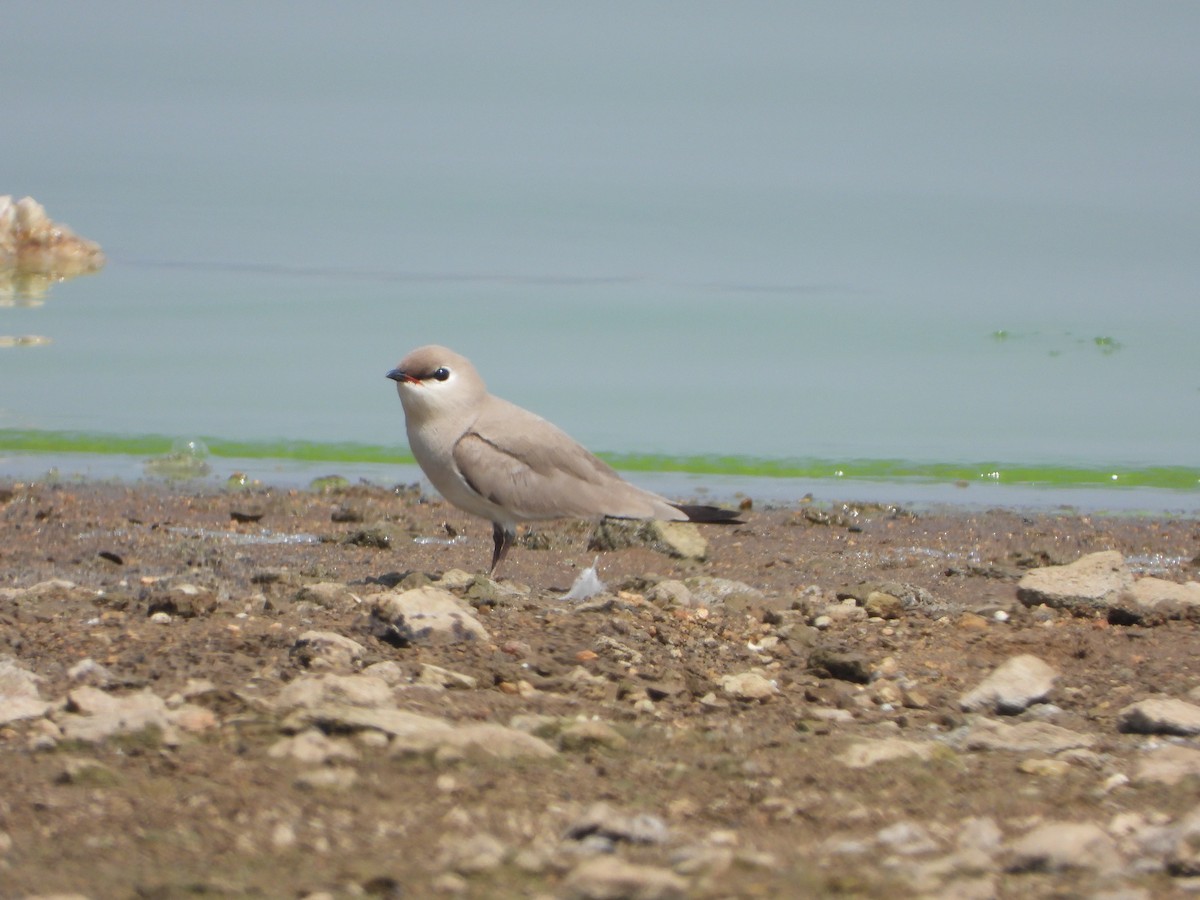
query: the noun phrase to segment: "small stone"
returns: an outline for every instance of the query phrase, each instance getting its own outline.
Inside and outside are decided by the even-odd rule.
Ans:
[[[881,591],[871,591],[867,596],[864,607],[869,616],[887,619],[898,619],[903,617],[904,613],[903,602],[897,597]]]
[[[303,772],[296,776],[295,783],[297,787],[315,790],[342,791],[348,790],[356,784],[359,777],[357,772],[353,768],[339,767],[323,767]]]
[[[1010,844],[1011,861],[1008,866],[1009,872],[1033,872],[1054,873],[1075,870],[1089,870],[1102,873],[1111,872],[1119,868],[1120,862],[1115,842],[1103,829],[1093,823],[1046,822]]]
[[[689,884],[685,878],[667,869],[630,863],[614,856],[600,856],[585,861],[572,870],[564,881],[562,887],[564,900],[683,900],[687,895]]]
[[[416,680],[417,684],[446,688],[468,689],[472,690],[477,687],[477,679],[471,676],[455,672],[445,668],[431,664],[423,663],[419,674]]]
[[[493,835],[483,832],[464,838],[449,834],[443,838],[441,865],[461,875],[472,875],[490,871],[502,866],[509,855],[509,850],[506,845]]]
[[[1145,752],[1138,760],[1133,780],[1136,784],[1159,783],[1171,786],[1175,785],[1187,778],[1200,777],[1200,750],[1187,747],[1167,744]]]
[[[1086,555],[1068,565],[1043,567],[1031,570],[1022,577],[1017,588],[1018,599],[1027,606],[1044,605],[1067,610],[1078,615],[1089,615],[1105,610],[1133,585],[1133,578],[1120,551],[1105,551]]]
[[[646,597],[649,602],[662,607],[689,607],[695,605],[692,593],[682,581],[668,579],[659,582],[651,587],[647,592]]]
[[[1020,772],[1031,775],[1047,777],[1061,777],[1067,774],[1071,768],[1071,764],[1067,760],[1057,759],[1033,758],[1020,761],[1017,767]]]
[[[961,741],[967,750],[1006,751],[1024,753],[1058,753],[1066,750],[1092,747],[1097,740],[1094,736],[1076,732],[1045,722],[1029,721],[1010,725],[990,718],[978,718],[972,724]]]
[[[428,586],[401,592],[389,592],[373,597],[370,631],[377,637],[396,646],[404,647],[417,642],[443,644],[474,640],[488,640],[488,633],[467,604],[454,595],[440,588]]]
[[[669,522],[653,520],[644,521],[619,519],[604,519],[596,527],[589,541],[588,549],[603,552],[634,546],[644,546],[674,558],[702,560],[707,556],[707,542],[696,525],[690,522]]]
[[[851,652],[842,652],[824,648],[817,648],[809,655],[808,666],[810,670],[826,673],[830,677],[854,683],[865,684],[871,680],[871,668],[869,663],[862,655]]]
[[[89,684],[100,687],[109,684],[112,680],[112,675],[108,670],[93,659],[88,657],[71,666],[67,671],[68,677],[73,681]]]
[[[1129,598],[1140,606],[1152,609],[1165,605],[1174,606],[1184,609],[1200,606],[1200,583],[1192,582],[1181,584],[1153,577],[1143,577],[1135,581],[1128,592]]]
[[[1118,717],[1118,730],[1128,733],[1153,734],[1164,734],[1184,736],[1200,734],[1200,707],[1181,700],[1166,698],[1155,698],[1141,701],[1130,705],[1121,710]]]
[[[304,666],[316,669],[347,670],[355,668],[361,661],[366,652],[363,645],[354,640],[334,632],[322,631],[309,631],[300,635],[291,649],[291,654]]]
[[[158,584],[152,587],[147,596],[147,612],[152,622],[166,624],[173,618],[182,618],[187,619],[209,615],[218,607],[219,599],[214,591],[186,582],[176,582],[169,584]]]
[[[635,844],[661,844],[667,841],[669,833],[665,822],[658,817],[645,813],[628,813],[617,810],[605,803],[601,802],[591,806],[567,828],[566,835],[569,839],[579,841],[597,835],[614,842],[622,841]]]
[[[849,768],[865,768],[883,762],[900,759],[911,759],[928,760],[938,751],[938,746],[931,742],[920,742],[891,738],[863,741],[851,745],[837,759]]]
[[[885,827],[876,833],[875,838],[880,845],[889,851],[904,856],[914,856],[933,852],[939,850],[939,845],[924,826],[916,822],[904,821]]]
[[[24,719],[37,719],[47,714],[53,708],[51,703],[41,700],[37,684],[39,676],[17,664],[15,660],[9,657],[1,657],[0,662],[0,726]]]
[[[363,674],[353,675],[328,674],[303,676],[288,683],[280,692],[276,701],[277,707],[282,710],[298,708],[316,708],[329,705],[344,705],[362,707],[390,706],[393,701],[392,688],[381,679]]]
[[[1200,875],[1200,807],[1185,815],[1175,827],[1171,829],[1172,845],[1166,856],[1166,867],[1169,874],[1177,878],[1194,878]]]
[[[359,754],[349,742],[344,739],[329,737],[317,729],[307,729],[294,736],[281,739],[269,748],[268,755],[274,758],[289,757],[307,765],[322,765],[340,761],[352,761],[359,758]]]
[[[117,772],[95,759],[77,759],[66,759],[63,768],[55,778],[56,783],[96,788],[110,787],[119,783]]]
[[[167,707],[164,701],[148,689],[122,696],[114,696],[89,686],[82,686],[68,693],[67,713],[60,718],[58,723],[65,739],[89,742],[100,742],[116,734],[128,734],[152,730],[165,733],[170,727]]]
[[[559,748],[564,751],[584,751],[598,746],[613,749],[623,749],[628,743],[627,739],[609,724],[595,720],[586,720],[573,723],[563,728],[559,734]]]
[[[765,677],[760,671],[751,670],[740,674],[722,676],[720,680],[721,689],[727,696],[742,700],[754,700],[764,702],[780,692],[776,682]]]
[[[1053,688],[1058,676],[1057,672],[1041,659],[1027,653],[1009,659],[995,670],[974,689],[960,698],[960,706],[965,710],[993,710],[1002,714],[1017,714],[1032,704],[1044,700]]]
[[[682,581],[691,594],[692,605],[709,608],[725,605],[745,607],[763,602],[765,598],[763,592],[742,582],[708,576],[693,576]]]
[[[296,602],[308,602],[325,609],[338,610],[351,608],[357,604],[356,597],[347,585],[337,582],[320,582],[302,587],[296,596]]]

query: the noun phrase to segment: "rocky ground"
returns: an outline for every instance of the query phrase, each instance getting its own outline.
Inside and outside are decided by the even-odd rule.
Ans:
[[[1200,673],[1197,662],[1199,524],[1195,520],[951,512],[811,505],[749,511],[744,526],[603,529],[565,522],[525,535],[494,581],[478,575],[490,555],[490,528],[411,490],[330,484],[308,491],[0,482],[0,897],[524,897],[605,898],[873,896],[1150,898],[1200,891]],[[606,590],[582,600],[564,595],[597,556]]]

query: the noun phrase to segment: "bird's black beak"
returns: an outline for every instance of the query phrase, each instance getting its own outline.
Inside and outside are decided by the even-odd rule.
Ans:
[[[406,373],[400,369],[396,368],[386,373],[386,377],[397,382],[418,383],[418,379]]]

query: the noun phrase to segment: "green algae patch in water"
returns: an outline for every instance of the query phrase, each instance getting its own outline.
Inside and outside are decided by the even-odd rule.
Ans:
[[[1200,492],[1200,468],[1181,466],[1109,466],[1086,464],[1071,465],[986,461],[979,462],[917,461],[899,459],[821,458],[767,459],[734,455],[681,455],[624,453],[600,453],[601,458],[625,471],[752,477],[935,483],[984,483],[1040,487],[1145,488]],[[213,458],[295,461],[336,464],[415,464],[414,458],[402,448],[367,444],[288,441],[241,441],[207,437],[180,439],[154,435],[129,436],[92,433],[0,429],[0,453],[52,454],[83,453],[150,457],[156,461],[147,468],[172,470],[172,461],[194,465]],[[206,452],[187,451],[192,446],[206,448]]]

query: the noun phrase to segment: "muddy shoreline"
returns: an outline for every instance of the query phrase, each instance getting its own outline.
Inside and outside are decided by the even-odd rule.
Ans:
[[[0,711],[25,710],[0,726],[0,898],[69,892],[89,897],[280,896],[650,897],[849,896],[1169,896],[1194,888],[1200,865],[1187,850],[1199,828],[1194,735],[1129,731],[1125,709],[1150,698],[1198,705],[1197,616],[1179,605],[1142,615],[1022,604],[1016,586],[1029,571],[1115,549],[1132,577],[1195,582],[1200,525],[1195,519],[962,510],[915,513],[885,504],[755,509],[744,526],[703,528],[704,560],[677,558],[644,543],[602,552],[589,548],[590,525],[558,522],[523,537],[494,582],[479,577],[490,552],[490,528],[411,488],[190,490],[149,484],[0,482]],[[1014,715],[964,707],[963,698],[1006,661],[1032,655],[1053,673],[1051,688]],[[450,595],[487,636],[406,631],[384,597],[425,589]],[[609,591],[579,604],[562,593],[595,558]],[[996,726],[1038,725],[1036,739],[978,737]],[[1180,754],[1177,777],[1154,773],[1163,749]]]

